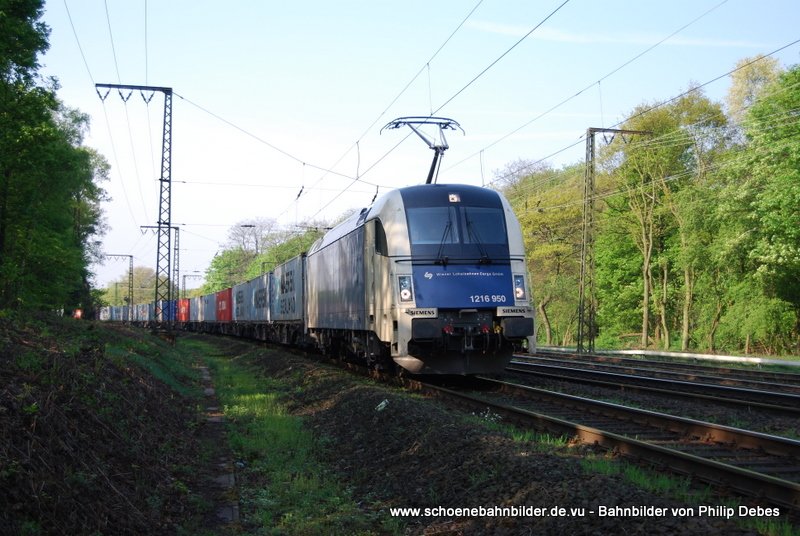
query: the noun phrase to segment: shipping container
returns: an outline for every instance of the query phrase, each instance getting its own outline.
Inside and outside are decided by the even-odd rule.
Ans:
[[[269,282],[271,274],[264,274],[251,280],[233,287],[232,295],[234,304],[233,316],[233,320],[239,322],[259,322],[263,323],[269,320]]]
[[[211,294],[202,296],[202,311],[200,316],[199,321],[204,322],[216,322],[216,313],[217,309],[216,302],[216,294]]]
[[[233,307],[232,320],[236,322],[247,322],[251,320],[250,316],[248,314],[248,302],[251,302],[252,298],[251,293],[251,287],[252,281],[248,281],[234,286],[232,290]]]
[[[178,299],[178,307],[177,318],[178,322],[188,322],[190,319],[190,299]]]
[[[216,322],[220,323],[232,321],[233,306],[232,293],[232,288],[228,288],[216,293]]]
[[[189,322],[200,322],[202,319],[202,315],[204,304],[202,296],[198,296],[189,299],[190,302],[189,307]]]
[[[269,313],[271,322],[300,322],[304,319],[305,297],[305,253],[276,266],[270,282],[270,288]]]

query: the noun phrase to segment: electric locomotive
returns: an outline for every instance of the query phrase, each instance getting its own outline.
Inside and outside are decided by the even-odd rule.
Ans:
[[[306,256],[306,334],[324,351],[349,354],[383,368],[394,363],[415,374],[469,374],[502,372],[516,348],[533,343],[534,317],[520,226],[508,202],[496,191],[467,185],[427,184],[393,190],[327,233],[311,247]]]

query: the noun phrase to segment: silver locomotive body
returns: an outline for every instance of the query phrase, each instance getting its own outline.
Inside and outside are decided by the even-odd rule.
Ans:
[[[321,349],[347,353],[372,364],[386,365],[389,360],[415,374],[468,374],[502,372],[515,347],[523,345],[534,335],[533,312],[529,294],[523,244],[519,225],[507,201],[495,191],[464,185],[422,185],[395,190],[381,197],[374,205],[340,224],[312,246],[307,256],[307,331]]]

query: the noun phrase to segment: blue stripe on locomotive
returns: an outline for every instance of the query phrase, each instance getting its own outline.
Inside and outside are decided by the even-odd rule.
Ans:
[[[492,265],[480,266],[458,265],[415,265],[413,269],[413,282],[416,295],[416,307],[458,308],[481,308],[514,305],[514,300],[511,269],[509,265]]]

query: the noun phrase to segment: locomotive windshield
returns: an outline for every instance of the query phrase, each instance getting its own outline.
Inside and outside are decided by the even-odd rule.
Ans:
[[[475,244],[483,246],[490,245],[507,245],[505,219],[502,209],[479,207],[450,207],[424,207],[407,209],[407,216],[411,245],[422,245]]]
[[[460,209],[462,228],[465,232],[464,237],[464,243],[471,243],[483,245],[494,244],[507,244],[507,237],[504,214],[500,209],[480,207],[463,207]]]
[[[458,221],[455,207],[421,207],[408,210],[407,216],[411,243],[415,245],[428,245],[451,244],[459,242]]]
[[[508,259],[508,245],[504,213],[500,208],[452,205],[448,206],[407,208],[407,217],[412,254],[417,261],[444,264],[461,261],[487,263]]]

